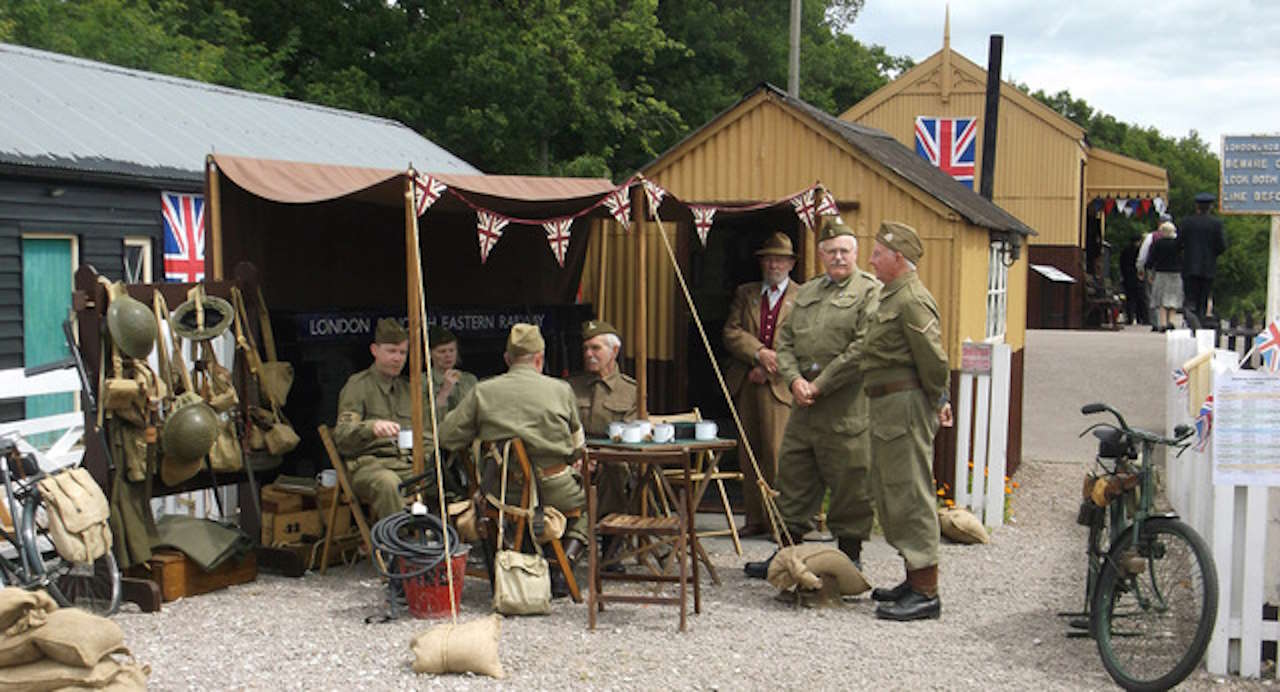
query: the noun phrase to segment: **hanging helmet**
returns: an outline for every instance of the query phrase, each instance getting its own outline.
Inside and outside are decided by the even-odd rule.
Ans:
[[[157,329],[154,315],[144,304],[128,295],[122,283],[115,283],[109,290],[110,300],[106,317],[108,329],[113,342],[128,357],[136,359],[146,359],[151,352],[156,340]]]
[[[164,424],[162,439],[165,456],[161,469],[161,479],[168,485],[173,485],[194,476],[200,469],[203,459],[211,450],[218,434],[219,420],[214,410],[202,401],[191,401],[170,413]]]
[[[173,312],[170,319],[171,328],[177,335],[192,341],[202,341],[212,339],[222,334],[232,324],[235,314],[234,308],[227,300],[214,296],[203,295],[196,299],[189,299],[178,306]],[[203,315],[203,324],[199,319],[201,311]],[[197,307],[202,308],[198,312]]]

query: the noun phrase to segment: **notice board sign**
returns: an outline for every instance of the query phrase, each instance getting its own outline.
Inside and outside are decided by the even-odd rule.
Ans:
[[[962,346],[962,354],[961,371],[968,374],[987,375],[991,374],[992,344],[984,343],[964,342]]]
[[[1222,161],[1220,203],[1220,211],[1224,214],[1254,214],[1271,215],[1280,214],[1280,135],[1224,135],[1222,141]]]
[[[1212,433],[1213,481],[1214,485],[1280,486],[1280,378],[1265,371],[1229,370],[1215,373]]]

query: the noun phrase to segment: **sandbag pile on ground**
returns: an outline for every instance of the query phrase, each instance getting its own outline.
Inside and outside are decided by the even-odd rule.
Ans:
[[[817,605],[838,605],[841,596],[851,596],[860,594],[872,588],[865,577],[845,553],[828,544],[816,543],[805,543],[780,549],[770,563],[767,575],[768,582],[782,591],[807,592],[817,592],[819,597],[813,603]]]
[[[505,676],[498,654],[502,617],[496,614],[466,623],[459,624],[447,623],[439,625],[418,635],[411,640],[410,647],[416,656],[411,668],[418,674],[473,673],[498,678]]]
[[[15,587],[0,589],[0,692],[38,692],[64,689],[145,690],[149,667],[134,662],[123,642],[123,632],[113,621],[75,608],[61,609],[44,591],[31,592]],[[130,657],[128,662],[117,661],[115,653]]]
[[[967,509],[958,507],[947,508],[938,509],[938,516],[940,531],[942,535],[956,542],[966,544],[985,544],[991,541],[988,533],[980,520]]]

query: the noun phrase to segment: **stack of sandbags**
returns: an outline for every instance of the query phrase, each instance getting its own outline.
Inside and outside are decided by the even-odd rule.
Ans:
[[[34,692],[63,689],[145,690],[149,667],[135,663],[123,642],[123,631],[110,620],[73,608],[61,609],[45,592],[29,592],[13,586],[0,590],[0,692]],[[116,659],[115,654],[127,655],[130,660],[122,663]]]

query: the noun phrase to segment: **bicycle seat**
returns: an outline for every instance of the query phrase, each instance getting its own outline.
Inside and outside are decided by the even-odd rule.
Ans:
[[[1098,451],[1098,457],[1113,459],[1127,456],[1135,459],[1135,449],[1122,430],[1113,426],[1101,425],[1093,430],[1093,436],[1099,440]]]
[[[36,460],[32,455],[28,454],[9,453],[5,455],[6,460],[10,474],[17,479],[25,479],[40,473],[40,469]]]

